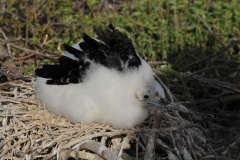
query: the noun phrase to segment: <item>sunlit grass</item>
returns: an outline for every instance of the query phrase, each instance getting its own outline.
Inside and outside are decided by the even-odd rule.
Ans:
[[[5,32],[11,37],[16,37],[21,36],[31,40],[40,45],[44,40],[45,35],[48,35],[48,43],[43,44],[45,47],[57,52],[57,47],[59,43],[67,43],[72,44],[79,40],[83,32],[93,35],[93,26],[105,26],[109,23],[112,23],[120,30],[127,33],[132,40],[138,52],[145,58],[149,60],[158,60],[165,59],[172,63],[173,68],[183,66],[199,58],[200,54],[202,56],[209,54],[218,49],[228,42],[231,38],[240,38],[240,12],[238,8],[238,0],[233,0],[228,2],[220,1],[211,1],[207,0],[201,1],[194,1],[190,3],[186,0],[171,1],[165,0],[146,0],[126,2],[117,5],[112,3],[101,4],[98,0],[90,0],[85,4],[81,2],[64,1],[56,0],[42,1],[38,0],[34,1],[23,1],[9,0],[4,11],[0,16],[0,25]],[[228,52],[236,58],[239,58],[239,47]],[[196,52],[190,52],[196,48],[201,48]]]

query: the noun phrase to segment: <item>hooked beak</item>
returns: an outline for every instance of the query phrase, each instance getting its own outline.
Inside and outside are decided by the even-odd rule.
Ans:
[[[147,101],[148,107],[148,108],[152,109],[157,108],[162,108],[167,105],[171,103],[171,102],[164,98],[158,97],[154,99],[148,102]]]

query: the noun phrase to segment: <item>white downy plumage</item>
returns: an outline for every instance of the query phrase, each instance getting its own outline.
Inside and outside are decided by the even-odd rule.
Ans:
[[[143,122],[148,117],[149,109],[156,107],[160,107],[161,99],[166,97],[163,89],[159,83],[154,78],[150,65],[144,60],[139,57],[141,62],[140,66],[130,69],[125,69],[124,71],[120,72],[113,68],[109,68],[93,61],[89,60],[90,64],[83,77],[81,83],[62,85],[49,85],[45,83],[48,78],[37,77],[35,83],[36,98],[42,103],[51,111],[57,115],[61,115],[73,122],[83,122],[87,123],[96,122],[101,122],[109,124],[116,128],[130,128]],[[68,57],[77,61],[80,60],[72,54],[66,51],[64,56]],[[73,47],[82,51],[77,42]],[[84,40],[79,41],[84,43]]]

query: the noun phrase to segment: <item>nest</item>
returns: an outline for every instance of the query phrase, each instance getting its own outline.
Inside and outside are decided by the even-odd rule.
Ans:
[[[11,73],[0,70],[0,153],[0,159],[7,159],[23,158],[28,159],[66,159],[70,158],[79,159],[123,159],[127,160],[138,159],[167,159],[171,160],[182,159],[186,160],[193,159],[221,159],[231,157],[239,157],[239,144],[240,140],[239,131],[239,117],[226,115],[224,120],[221,115],[201,113],[188,109],[176,101],[167,87],[162,83],[171,102],[162,109],[152,110],[149,118],[141,125],[129,130],[117,130],[106,124],[98,123],[89,124],[79,123],[73,124],[62,117],[51,114],[43,105],[36,101],[33,87],[34,79],[30,77],[24,77],[20,75],[13,61],[4,46],[8,43],[16,41],[22,41],[27,43],[36,47],[46,54],[32,51],[35,55],[49,57],[48,53],[55,56],[57,55],[33,43],[22,38],[14,38],[16,39],[6,40],[0,47],[0,59],[5,59],[5,64]],[[186,79],[194,83],[198,82],[206,86],[210,86],[222,90],[222,88],[232,91],[239,92],[239,85],[229,85],[229,83],[222,83],[196,75],[196,73],[182,74]],[[210,57],[220,53],[239,43],[239,40],[233,43],[211,55]],[[199,63],[209,57],[209,56],[188,65],[187,67]],[[213,104],[206,101],[208,105],[216,106],[216,99]],[[217,137],[213,135],[217,133]],[[209,136],[212,136],[213,141]],[[239,97],[234,96],[235,99]]]
[[[34,159],[38,158],[43,159],[59,158],[90,159],[156,159],[160,158],[173,159],[181,158],[184,159],[193,159],[214,157],[213,153],[207,151],[212,150],[206,138],[205,130],[199,125],[194,123],[188,118],[190,114],[185,112],[186,108],[176,103],[174,103],[162,110],[154,110],[148,120],[143,125],[127,130],[119,130],[112,128],[109,124],[97,123],[88,124],[82,123],[77,123],[73,124],[62,117],[51,114],[43,105],[36,101],[33,86],[33,78],[31,81],[21,80],[16,80],[0,84],[1,90],[1,95],[0,99],[1,103],[0,126],[0,158],[5,159],[21,158],[30,159]],[[175,107],[175,110],[170,109]]]

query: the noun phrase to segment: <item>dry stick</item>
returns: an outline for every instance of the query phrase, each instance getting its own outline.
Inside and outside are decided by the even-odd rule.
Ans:
[[[173,147],[173,148],[176,153],[178,157],[182,157],[180,155],[180,152],[177,147],[177,143],[175,137],[174,138],[173,133],[171,130],[170,135],[172,141]]]
[[[20,75],[18,70],[12,58],[9,54],[4,46],[5,45],[0,44],[0,60],[2,56],[3,62],[5,62],[6,65],[8,70],[11,72],[12,72],[18,76]]]
[[[83,140],[97,138],[95,137],[100,137],[104,136],[111,137],[118,135],[127,134],[132,135],[130,134],[143,133],[164,133],[177,130],[194,127],[198,128],[204,132],[206,134],[207,134],[205,130],[203,129],[201,125],[197,124],[187,123],[185,124],[184,124],[163,129],[145,129],[127,130],[119,130],[111,132],[101,132],[92,134],[88,134],[81,137],[77,138],[69,143],[62,146],[61,149],[65,149],[69,148],[74,145],[83,141]]]
[[[200,16],[199,17],[198,13],[193,10],[194,14],[198,17],[197,18],[201,20],[208,29],[210,33],[213,33],[212,30],[205,20]]]
[[[125,152],[122,154],[122,158],[125,160],[138,160],[136,159],[141,160],[136,157],[133,157],[128,154]]]
[[[199,63],[213,57],[226,51],[231,48],[240,43],[240,40],[236,40],[238,41],[234,41],[230,43],[230,44],[225,47],[223,47],[219,50],[216,52],[214,52],[214,53],[207,56],[203,58],[188,65],[178,70],[178,71],[182,71],[190,67],[191,66]]]
[[[12,81],[10,82],[8,82],[0,83],[0,86],[11,85],[11,87],[15,87],[26,88],[26,85],[24,85],[20,84],[17,80],[16,83]],[[3,74],[5,73],[0,71],[0,74],[6,75],[8,74]],[[29,78],[31,78],[30,76]],[[11,75],[11,74],[10,73],[10,75]],[[13,75],[12,74],[12,76],[13,76]]]
[[[43,106],[43,110],[44,118],[46,122],[48,129],[52,137],[54,137],[52,130],[49,124],[48,120],[46,116],[46,108],[44,103]]]
[[[136,152],[135,150],[136,155],[136,159],[138,159],[138,155],[139,153],[138,148],[139,150],[139,144],[141,146],[141,143],[139,141],[139,136],[136,137],[136,134],[134,137],[137,143],[136,144]],[[145,151],[145,148],[143,147],[141,148],[144,148]]]
[[[46,144],[41,145],[43,146],[38,146],[34,148],[30,148],[24,152],[27,153],[32,152],[38,149],[43,150],[47,148],[49,148],[53,146],[54,145],[66,135],[63,134],[59,136],[52,141]]]
[[[1,32],[5,40],[7,40],[8,39],[5,33],[0,26],[0,34]],[[12,58],[10,46],[8,43],[7,45],[9,56],[11,56]]]
[[[25,42],[31,46],[33,46],[39,49],[41,52],[46,53],[52,54],[56,56],[59,56],[59,54],[54,52],[49,51],[42,47],[38,45],[31,41],[24,39],[26,38],[18,37],[20,38],[15,38],[7,40],[2,42],[1,45],[5,45],[5,44],[14,42],[19,41]]]
[[[38,104],[38,103],[30,101],[24,100],[19,100],[5,99],[0,99],[0,102],[9,102],[18,104],[23,103],[34,104]]]
[[[57,56],[58,57],[61,55],[57,54],[59,55],[54,55],[50,56],[52,55],[47,55],[42,53],[38,51],[32,50],[25,48],[20,47],[14,44],[11,44],[9,45],[15,48],[23,51],[29,53],[31,53],[37,56],[49,58],[52,58]],[[15,59],[17,59],[16,57]]]
[[[103,160],[99,155],[92,153],[91,153],[84,151],[75,151],[75,155],[74,152],[71,152],[67,158],[71,157],[75,159],[81,159],[96,160]],[[66,155],[66,153],[64,153],[68,151],[63,151],[60,153],[60,158],[61,156],[62,155]],[[45,159],[51,159],[51,157],[45,157]]]
[[[18,57],[15,57],[14,60],[18,61],[30,58],[35,55],[33,54],[35,53],[31,53],[30,55]]]
[[[1,139],[0,142],[0,150],[4,147],[5,139]]]
[[[170,91],[161,80],[155,73],[153,73],[154,76],[163,87],[164,87],[168,94],[171,100],[171,102],[174,102],[173,97],[173,96]],[[153,69],[154,72],[156,72],[159,70]]]
[[[149,61],[147,62],[151,65],[167,65],[169,63],[165,61]]]
[[[167,156],[168,154],[168,159],[173,160],[179,160],[179,158],[173,153],[174,152],[170,150],[166,150]]]
[[[224,89],[236,92],[240,92],[240,89],[238,89],[240,86],[240,85],[236,84],[234,84],[230,83],[217,80],[213,79],[205,78],[198,75],[194,75],[190,77],[186,76],[184,77],[187,78],[191,78],[195,81],[197,81],[205,85],[217,88],[218,89],[222,90]]]
[[[5,72],[0,70],[0,75],[3,75],[13,80],[19,80],[17,79],[26,80],[30,80],[32,77],[23,76],[19,74],[20,75],[17,75],[10,73]],[[0,86],[10,83],[8,82],[4,82],[6,83],[1,83]]]
[[[70,149],[69,149],[64,153],[60,152],[59,155],[59,157],[62,157],[62,160],[66,160],[70,157],[70,153],[74,150]],[[63,157],[64,157],[64,158],[63,159]]]
[[[188,75],[187,74],[188,77],[193,75],[199,73],[209,70],[221,68],[223,68],[223,66],[215,66],[217,67],[213,67],[205,68],[201,70],[199,70],[195,72],[191,73]]]
[[[133,134],[134,132],[134,130],[118,130],[120,131],[110,132],[101,132],[92,134],[88,134],[81,137],[77,138],[74,140],[70,142],[69,143],[62,146],[61,145],[61,149],[66,149],[71,147],[72,146],[77,144],[78,143],[82,142],[84,140],[88,139],[92,139],[98,137],[104,136],[111,137],[118,135],[125,134]]]
[[[146,148],[146,152],[144,156],[144,160],[150,160],[155,159],[155,152],[156,142],[158,135],[157,133],[154,133],[150,134]],[[162,115],[161,117],[161,112],[157,112],[154,116],[153,119],[154,117],[154,122],[153,127],[154,129],[158,129],[160,126],[162,118],[161,119]]]
[[[137,142],[136,145],[137,143],[136,150],[136,159],[138,159],[138,146],[140,146],[144,152],[146,149],[143,144],[139,141],[139,135],[138,137],[134,136],[129,136]]]
[[[156,16],[157,16],[159,22],[161,19],[159,13],[161,13],[156,7],[156,5],[152,2],[151,4],[154,10]]]
[[[103,158],[107,160],[121,160],[123,159],[117,156],[117,155],[112,152],[114,151],[112,151],[105,146],[99,143],[92,140],[90,140],[88,141],[82,145],[81,144],[81,149],[86,149],[94,152],[95,153],[96,153],[102,157]]]
[[[238,144],[240,141],[240,135],[237,136],[239,137],[235,140],[237,141],[235,141],[229,145],[229,147],[223,152],[221,153],[225,156],[229,150],[229,148],[231,148]]]
[[[17,142],[18,143],[15,143],[7,148],[0,154],[0,158],[1,158],[12,149],[19,145],[24,143],[28,141],[30,139],[25,139],[25,140]]]
[[[118,155],[119,156],[121,156],[124,148],[124,145],[126,141],[129,137],[129,133],[125,138],[124,136],[123,143],[122,141],[120,149]]]
[[[171,150],[172,152],[175,151],[171,148],[160,139],[157,139],[157,144],[158,144],[163,148],[167,150]]]

